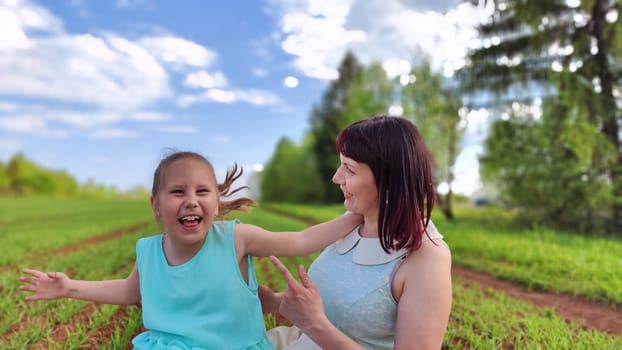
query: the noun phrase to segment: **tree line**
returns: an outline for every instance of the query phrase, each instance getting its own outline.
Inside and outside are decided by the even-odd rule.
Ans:
[[[48,169],[28,159],[22,153],[18,153],[9,159],[7,163],[0,162],[0,194],[5,196],[14,195],[24,196],[33,195],[102,198],[109,198],[125,196],[128,197],[148,197],[149,193],[147,189],[137,187],[137,188],[124,192],[119,191],[115,186],[107,186],[97,183],[91,178],[84,183],[80,183],[71,175],[67,172],[62,170],[54,170]]]
[[[451,184],[456,176],[454,170],[469,112],[484,108],[490,115],[489,131],[484,144],[484,152],[479,158],[484,187],[494,194],[496,203],[514,209],[522,223],[533,226],[543,225],[583,232],[605,232],[622,235],[622,60],[620,3],[615,0],[564,1],[516,0],[488,1],[492,16],[478,27],[480,46],[469,53],[464,66],[449,79],[433,71],[427,63],[415,66],[409,74],[389,80],[379,63],[362,66],[352,53],[347,53],[339,66],[339,77],[329,84],[320,101],[310,112],[310,130],[300,145],[285,138],[280,141],[261,178],[261,193],[264,200],[328,203],[340,202],[343,196],[330,180],[339,162],[334,146],[336,133],[351,122],[393,110],[414,121],[429,145],[435,159],[437,184],[445,183],[448,190],[439,195],[439,207],[448,218],[453,217]]]

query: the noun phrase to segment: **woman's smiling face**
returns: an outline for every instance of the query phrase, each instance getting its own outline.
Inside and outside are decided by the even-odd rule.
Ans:
[[[334,183],[339,185],[344,194],[344,205],[347,210],[354,213],[366,216],[377,215],[378,211],[378,194],[376,184],[372,170],[367,164],[359,162],[340,154],[341,164],[335,173],[332,179]]]

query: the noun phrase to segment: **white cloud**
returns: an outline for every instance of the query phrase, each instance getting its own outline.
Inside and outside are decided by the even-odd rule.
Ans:
[[[144,0],[116,0],[115,3],[118,8],[125,9],[132,8],[140,6],[152,6],[152,4],[147,3],[146,5]]]
[[[153,128],[155,130],[167,133],[185,133],[183,134],[190,133],[195,133],[199,131],[196,127],[188,125],[161,125]]]
[[[109,139],[130,138],[134,138],[139,137],[138,133],[121,128],[106,128],[97,130],[90,133],[89,136],[90,138],[99,139]]]
[[[174,94],[169,85],[170,74],[174,71],[185,71],[189,68],[206,68],[215,62],[217,53],[191,41],[170,35],[147,36],[135,41],[110,33],[105,35],[89,34],[74,35],[64,32],[62,21],[44,8],[27,1],[16,2],[12,5],[6,2],[0,3],[0,77],[0,94],[20,95],[122,110],[133,110],[170,97]],[[227,80],[221,72],[213,73],[216,86],[221,86]],[[132,1],[124,1],[125,5],[136,4]]]
[[[286,36],[281,45],[284,51],[296,57],[294,64],[307,75],[313,77],[321,79],[333,79],[337,77],[336,67],[345,49],[355,43],[360,43],[366,40],[365,32],[358,30],[347,30],[343,25],[343,18],[316,17],[306,13],[298,12],[285,14],[282,20],[282,30]]]
[[[213,68],[218,56],[216,52],[192,41],[172,35],[144,36],[134,41],[114,33],[98,34],[70,34],[64,31],[62,21],[44,8],[25,0],[12,2],[0,1],[0,89],[0,95],[19,96],[34,100],[40,98],[51,100],[58,106],[35,107],[17,102],[0,103],[0,117],[5,117],[1,128],[17,132],[56,136],[89,128],[106,127],[108,131],[94,133],[93,137],[127,137],[133,134],[113,128],[126,121],[147,122],[160,122],[173,119],[170,115],[149,111],[155,104],[179,101],[183,106],[199,102],[244,103],[255,105],[275,105],[280,103],[279,97],[268,91],[236,88],[222,89],[229,86],[226,74]],[[210,89],[199,95],[183,95],[172,88],[178,85],[176,79],[185,87]],[[117,1],[118,6],[129,7],[141,4],[140,0]],[[52,129],[50,125],[64,127],[63,131]],[[20,122],[13,120],[17,116],[24,119]],[[78,2],[71,5],[78,7],[82,5]]]
[[[42,118],[34,116],[15,116],[13,117],[6,117],[0,118],[0,129],[16,133],[37,135],[41,136],[60,137],[65,137],[69,134],[66,130],[50,128],[46,120]]]
[[[170,95],[167,73],[148,52],[139,46],[120,37],[99,38],[88,34],[78,36],[62,36],[33,39],[30,48],[19,50],[0,50],[0,82],[0,93],[40,97],[63,101],[83,103],[118,109],[133,109]]]
[[[216,136],[218,137],[209,138],[208,140],[213,143],[226,144],[231,143],[232,140],[230,136]]]
[[[39,116],[48,120],[63,123],[70,126],[81,129],[107,127],[114,125],[127,120],[131,120],[141,122],[157,122],[171,120],[172,116],[161,113],[146,111],[141,111],[127,114],[110,111],[96,111],[80,112],[58,110],[54,111],[39,112]]]
[[[221,72],[210,73],[204,70],[202,70],[187,75],[185,82],[186,85],[193,87],[198,87],[207,89],[217,87],[226,87],[228,84],[227,80],[224,74]]]
[[[238,89],[234,90],[216,89],[210,89],[201,94],[189,95],[180,96],[177,101],[180,106],[185,107],[198,103],[206,102],[227,103],[231,103],[242,102],[254,105],[264,106],[265,105],[278,105],[282,103],[279,97],[271,92],[267,91],[250,89],[248,90]]]
[[[419,11],[425,11],[444,12],[449,10],[460,4],[464,0],[431,0],[427,1],[415,0],[400,0],[407,6],[416,9]]]
[[[138,111],[131,113],[122,113],[111,111],[89,111],[81,112],[69,110],[43,108],[39,106],[28,107],[22,106],[15,106],[8,114],[0,115],[0,129],[16,133],[38,136],[57,137],[66,137],[80,132],[91,131],[98,137],[106,134],[95,131],[99,129],[113,129],[125,121],[157,123],[173,120],[172,116],[168,114],[149,111]],[[124,134],[116,133],[120,136]]]
[[[254,76],[259,77],[263,77],[267,76],[268,72],[265,69],[261,68],[253,68],[252,73]]]
[[[416,65],[424,59],[429,59],[433,67],[449,74],[461,66],[469,43],[475,35],[474,27],[484,13],[484,9],[454,0],[436,1],[374,0],[357,0],[333,2],[322,0],[273,0],[269,2],[280,16],[282,41],[282,47],[284,51],[294,56],[293,64],[308,76],[323,79],[331,79],[336,77],[336,69],[346,50],[351,50],[362,62],[381,61],[387,69],[395,71],[404,60]]]
[[[159,37],[148,37],[140,39],[138,43],[148,50],[152,54],[163,62],[168,64],[197,67],[207,67],[214,63],[217,57],[216,53],[200,45],[188,40],[177,37],[169,36],[161,36]]]
[[[9,102],[0,101],[0,112],[12,112],[17,110],[18,108],[18,107],[15,103]]]
[[[0,5],[0,50],[7,49],[25,48],[30,45],[30,41],[25,31],[33,29],[41,31],[57,33],[62,31],[62,24],[55,16],[45,9],[34,4],[27,3],[26,1],[20,2],[3,1]]]
[[[149,111],[142,111],[133,113],[128,118],[135,121],[158,122],[163,121],[167,121],[173,119],[173,116],[164,113]]]

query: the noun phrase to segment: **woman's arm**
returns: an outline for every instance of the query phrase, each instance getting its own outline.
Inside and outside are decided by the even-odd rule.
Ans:
[[[235,225],[235,241],[238,258],[248,255],[260,257],[273,255],[278,256],[295,256],[306,255],[322,249],[348,234],[358,225],[362,223],[362,216],[348,212],[343,215],[330,221],[314,225],[300,232],[271,232],[255,225],[243,224],[239,224]]]
[[[136,264],[127,279],[95,281],[72,280],[68,276],[61,272],[44,272],[36,270],[28,269],[22,271],[30,277],[21,276],[20,281],[25,284],[19,287],[20,290],[35,293],[24,298],[29,301],[65,298],[78,299],[102,303],[124,305],[138,304],[141,298],[140,296],[138,272]]]
[[[401,265],[395,275],[392,286],[394,294],[398,302],[395,343],[394,349],[440,349],[446,331],[450,313],[452,298],[451,269],[451,254],[445,243],[439,240],[434,243],[430,241],[424,242],[419,250],[412,253]]]
[[[340,331],[329,321],[324,312],[321,296],[318,289],[306,272],[302,265],[298,266],[298,271],[301,283],[296,280],[282,263],[276,257],[272,256],[270,258],[272,262],[277,268],[287,283],[286,289],[282,294],[281,303],[279,309],[279,313],[291,322],[323,349],[360,350],[364,350],[365,348],[351,339]]]

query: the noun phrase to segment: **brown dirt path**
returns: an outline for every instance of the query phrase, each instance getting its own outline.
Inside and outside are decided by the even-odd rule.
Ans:
[[[543,292],[528,291],[521,287],[508,281],[496,279],[488,273],[471,270],[458,266],[453,265],[452,268],[452,276],[461,278],[469,283],[477,283],[485,289],[490,287],[495,290],[503,292],[514,298],[526,301],[531,303],[537,307],[554,309],[555,313],[566,320],[581,324],[584,328],[600,330],[615,335],[622,336],[622,307],[608,304],[590,301],[579,297],[566,294]]]

